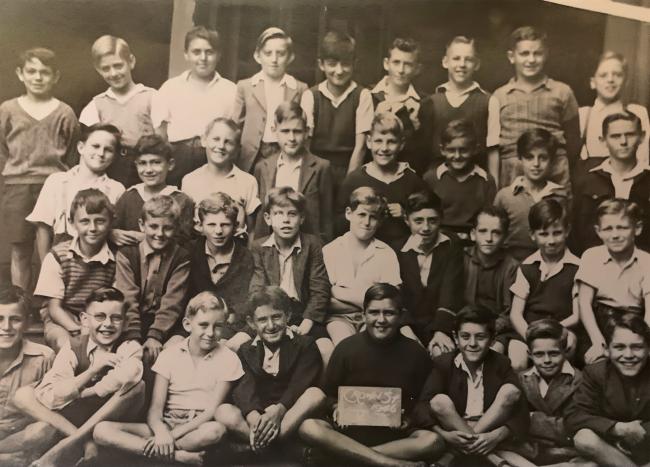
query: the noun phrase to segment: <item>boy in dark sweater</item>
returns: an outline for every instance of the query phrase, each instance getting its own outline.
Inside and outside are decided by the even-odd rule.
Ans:
[[[253,294],[248,302],[247,323],[256,333],[255,340],[240,347],[238,354],[243,366],[245,375],[233,391],[234,405],[222,405],[217,409],[216,419],[248,443],[253,451],[261,449],[292,436],[303,421],[324,403],[325,397],[321,390],[315,387],[322,368],[321,357],[313,338],[294,334],[288,327],[288,318],[292,303],[289,297],[279,286],[268,286]]]
[[[408,229],[403,222],[404,206],[409,195],[418,191],[426,190],[427,186],[415,172],[409,167],[408,163],[398,161],[398,156],[404,145],[404,128],[400,119],[390,112],[376,114],[373,120],[370,132],[367,137],[366,143],[372,154],[373,160],[352,172],[345,179],[340,190],[336,210],[337,216],[338,234],[342,235],[347,229],[344,213],[351,194],[355,189],[365,185],[371,187],[387,199],[389,214],[377,231],[376,237],[390,245],[408,234]]]
[[[236,351],[242,343],[250,340],[250,330],[246,328],[245,309],[248,298],[248,289],[253,273],[253,257],[245,244],[234,237],[236,231],[240,205],[225,193],[217,192],[200,202],[197,207],[198,227],[203,237],[195,242],[191,248],[188,294],[191,298],[203,291],[211,291],[226,302],[229,312],[228,323],[222,334],[223,338],[228,339],[228,347]]]
[[[180,334],[180,322],[186,299],[190,264],[188,252],[173,241],[180,213],[179,205],[170,196],[158,195],[144,203],[140,221],[140,228],[144,234],[144,238],[139,244],[121,247],[116,256],[116,287],[123,292],[126,298],[127,317],[128,321],[125,331],[125,338],[142,342],[144,349],[144,360],[148,367],[154,363],[164,344],[171,336]]]

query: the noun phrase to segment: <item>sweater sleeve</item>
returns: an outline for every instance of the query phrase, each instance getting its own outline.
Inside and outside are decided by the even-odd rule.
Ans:
[[[603,399],[604,381],[600,381],[594,373],[592,368],[587,367],[583,372],[583,381],[579,386],[567,410],[565,421],[567,425],[567,429],[570,433],[574,434],[581,429],[586,428],[590,429],[600,436],[607,435],[611,428],[615,425],[616,421],[602,415],[602,407],[604,403]]]
[[[317,384],[317,380],[322,368],[322,359],[315,342],[311,341],[301,350],[301,354],[295,367],[286,389],[279,401],[287,410],[291,408],[305,391],[310,387]]]
[[[80,126],[74,111],[68,107],[69,113],[68,111],[62,121],[61,134],[64,141],[65,151],[63,161],[66,166],[70,168],[78,164],[79,160],[79,155],[77,149],[77,145],[80,135]]]
[[[444,332],[450,334],[453,328],[456,313],[462,305],[462,290],[464,289],[463,266],[463,249],[452,240],[445,270],[443,276],[438,307],[435,311],[435,317],[429,326],[431,330]]]
[[[262,248],[260,245],[256,245],[251,248],[251,252],[253,260],[253,273],[250,282],[249,291],[249,295],[257,292],[267,285],[269,285],[266,279],[266,271],[263,263]]]
[[[161,299],[159,308],[155,312],[154,320],[147,332],[147,337],[163,342],[169,337],[169,332],[176,323],[183,312],[187,293],[190,265],[189,257],[183,257],[170,273],[165,292]]]
[[[319,323],[324,322],[326,311],[330,300],[331,288],[323,258],[321,245],[315,242],[310,245],[309,280],[309,297],[302,317],[307,318]]]
[[[124,339],[141,341],[141,320],[139,307],[140,285],[136,283],[135,272],[132,268],[129,260],[122,250],[118,250],[116,257],[116,263],[115,284],[116,288],[124,294],[126,306],[126,317],[127,325]]]

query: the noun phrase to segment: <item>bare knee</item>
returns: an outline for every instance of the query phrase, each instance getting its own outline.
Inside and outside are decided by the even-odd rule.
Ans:
[[[527,347],[521,342],[514,340],[509,343],[508,349],[508,356],[511,362],[514,371],[521,371],[526,370],[529,366],[529,360]]]
[[[113,439],[116,427],[116,423],[108,421],[103,421],[98,423],[95,427],[93,431],[93,438],[95,442],[102,445],[107,444],[108,440]]]
[[[495,398],[503,404],[508,406],[515,405],[520,399],[521,395],[521,391],[515,386],[513,384],[507,383],[502,386],[499,390]]]
[[[604,441],[595,433],[592,430],[584,428],[579,430],[573,437],[575,448],[582,453],[592,453],[598,450],[599,445]]]
[[[317,419],[308,419],[303,421],[298,430],[300,436],[307,441],[311,441],[321,439],[323,434],[325,431],[325,427],[327,423],[321,420]]]
[[[441,436],[434,432],[425,430],[419,430],[413,433],[412,438],[416,439],[420,445],[423,450],[430,454],[433,454],[442,451],[444,448],[444,442]]]
[[[217,421],[212,421],[203,424],[197,429],[201,438],[207,443],[215,443],[221,440],[226,432],[225,426]]]
[[[231,404],[222,404],[216,409],[214,417],[216,421],[228,427],[233,427],[238,425],[243,418],[243,416],[239,408]]]
[[[310,405],[319,406],[326,401],[326,396],[320,388],[314,387],[310,387],[302,394],[301,398]]]
[[[452,400],[448,396],[444,394],[438,394],[432,398],[430,402],[430,406],[432,410],[435,414],[439,416],[448,414],[456,410]]]

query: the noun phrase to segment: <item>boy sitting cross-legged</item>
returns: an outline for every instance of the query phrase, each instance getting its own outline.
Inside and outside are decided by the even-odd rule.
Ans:
[[[28,327],[29,307],[20,288],[13,286],[3,286],[0,290],[0,388],[14,388],[37,385],[51,366],[55,354],[47,347],[24,339],[24,334]],[[35,421],[20,411],[13,402],[13,390],[0,392],[0,464],[7,467],[20,467],[28,464],[37,458],[51,446],[51,440],[57,431],[45,422]]]
[[[491,311],[479,307],[467,306],[457,313],[454,336],[459,351],[439,356],[433,360],[433,369],[421,393],[417,416],[426,416],[426,404],[430,406],[434,418],[433,423],[435,431],[440,434],[451,449],[450,456],[463,455],[483,457],[494,463],[506,459],[506,465],[521,467],[532,465],[524,459],[507,450],[504,441],[526,435],[529,419],[525,401],[517,378],[506,357],[490,349],[495,336],[495,323]]]
[[[183,327],[189,334],[188,338],[162,351],[153,368],[156,376],[152,398],[147,417],[147,423],[123,423],[105,422],[96,427],[94,436],[97,443],[147,457],[198,465],[202,464],[206,446],[219,442],[226,430],[222,424],[214,420],[215,412],[228,394],[233,383],[243,376],[241,363],[234,352],[219,343],[221,332],[227,320],[228,311],[224,301],[210,292],[203,292],[189,301],[183,320]]]
[[[97,454],[96,448],[91,439],[93,429],[98,422],[108,419],[125,419],[138,412],[143,403],[144,385],[141,381],[143,371],[141,346],[136,342],[123,340],[123,331],[126,319],[124,297],[120,291],[111,287],[103,287],[93,291],[86,300],[86,308],[81,314],[81,320],[89,332],[72,338],[58,353],[52,366],[38,386],[24,386],[16,392],[15,403],[21,410],[35,419],[48,423],[66,437],[53,447],[33,465],[48,466],[73,465],[81,456],[81,448],[84,443],[84,459],[89,460]]]
[[[282,442],[294,435],[301,423],[325,402],[325,397],[321,390],[315,387],[322,369],[322,359],[312,337],[294,334],[288,327],[288,319],[291,302],[290,298],[279,286],[268,286],[253,294],[249,299],[247,323],[256,333],[255,340],[240,347],[238,354],[246,373],[233,392],[234,405],[221,405],[217,411],[216,419],[248,443],[253,451],[265,448],[272,443]]]

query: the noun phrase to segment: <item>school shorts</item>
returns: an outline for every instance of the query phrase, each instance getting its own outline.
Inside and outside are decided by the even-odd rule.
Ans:
[[[340,322],[348,325],[353,332],[357,333],[363,330],[365,323],[363,317],[363,313],[359,311],[359,312],[346,313],[342,314],[333,314],[328,316],[326,320],[326,324],[333,322]]]
[[[188,423],[198,416],[204,412],[202,410],[186,409],[172,409],[166,410],[163,414],[163,420],[170,430],[172,430],[176,427]]]
[[[44,184],[5,184],[4,187],[0,209],[2,216],[2,227],[0,227],[0,238],[9,243],[16,244],[24,243],[29,244],[34,244],[36,228],[34,224],[26,221],[25,218],[32,212],[42,188]]]

